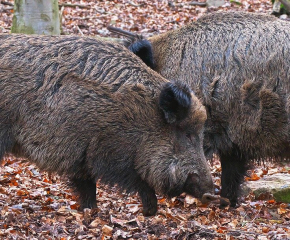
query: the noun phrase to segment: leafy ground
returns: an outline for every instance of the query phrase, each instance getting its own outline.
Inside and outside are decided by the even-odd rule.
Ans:
[[[109,33],[105,27],[109,24],[133,31],[138,31],[147,35],[162,32],[173,29],[195,20],[206,12],[236,10],[254,12],[260,12],[271,13],[271,5],[270,0],[248,0],[236,1],[236,3],[231,3],[227,0],[223,7],[215,8],[206,8],[192,5],[192,0],[179,0],[175,1],[169,0],[128,0],[130,1],[122,0],[99,1],[93,0],[76,0],[66,1],[60,0],[60,11],[62,14],[62,25],[64,34],[91,35],[96,35],[107,36]],[[0,9],[0,32],[10,32],[13,11],[13,7],[7,4],[14,2],[10,0],[1,0]],[[200,2],[205,2],[205,0],[200,0]],[[71,8],[67,6],[71,4]]]
[[[120,239],[124,238],[145,239],[267,239],[290,239],[290,208],[289,204],[278,203],[270,198],[257,200],[252,195],[242,198],[240,207],[233,209],[220,209],[214,204],[206,206],[200,204],[196,199],[183,195],[173,199],[167,200],[159,196],[158,201],[159,210],[155,217],[143,217],[142,212],[142,206],[137,195],[129,195],[118,193],[117,189],[108,187],[98,184],[98,209],[90,211],[80,212],[75,198],[65,184],[66,180],[54,175],[49,175],[43,172],[39,172],[36,167],[23,160],[9,156],[1,163],[0,174],[0,239]],[[92,35],[109,36],[106,26],[110,24],[132,31],[140,32],[147,36],[176,28],[196,19],[206,12],[234,10],[271,13],[270,1],[245,0],[238,4],[227,1],[223,7],[215,8],[204,8],[191,5],[191,1],[167,1],[163,0],[155,1],[91,1],[82,0],[78,1],[60,1],[60,8],[62,15],[63,34]],[[12,7],[13,1],[1,1],[0,8],[0,32],[9,33],[13,12]],[[262,175],[280,172],[289,172],[289,168],[281,167],[267,163],[267,168],[259,165],[248,180],[256,180]],[[218,161],[213,161],[212,170],[217,194],[220,190],[220,177],[221,169]]]
[[[88,210],[84,212],[77,211],[78,205],[69,188],[64,184],[66,180],[54,175],[49,176],[43,172],[39,172],[37,168],[22,160],[10,156],[5,159],[0,170],[0,214],[0,239],[121,239],[126,238],[147,239],[290,239],[290,212],[289,205],[282,203],[278,203],[273,200],[256,200],[250,195],[242,199],[240,207],[233,209],[220,209],[214,205],[203,205],[196,199],[183,195],[173,199],[167,200],[159,196],[158,201],[159,210],[155,217],[143,217],[142,212],[142,206],[137,195],[128,195],[118,192],[116,188],[111,188],[98,184],[98,208],[94,210]],[[220,175],[221,169],[218,161],[214,161],[212,169],[217,193],[220,189]],[[288,171],[282,167],[271,166],[267,168],[269,174]],[[262,174],[266,171],[260,167],[252,175],[254,180]]]

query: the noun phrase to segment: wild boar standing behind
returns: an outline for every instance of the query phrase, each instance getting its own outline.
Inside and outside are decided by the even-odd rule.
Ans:
[[[179,29],[152,37],[147,40],[140,36],[112,28],[112,30],[127,36],[133,41],[128,47],[142,59],[149,66],[168,79],[177,79],[191,86],[195,94],[206,108],[208,118],[205,125],[204,147],[206,156],[210,158],[214,152],[220,157],[222,168],[222,175],[221,179],[222,187],[221,196],[230,199],[232,207],[236,205],[240,184],[243,180],[249,160],[271,157],[282,159],[289,158],[290,153],[289,138],[290,74],[290,23],[268,15],[236,12],[210,14]]]
[[[185,192],[200,198],[204,196],[210,198],[213,188],[211,174],[202,149],[203,128],[206,117],[205,109],[186,84],[178,82],[170,82],[146,66],[139,58],[122,46],[93,39],[68,36],[43,36],[5,35],[1,34],[0,39],[0,137],[0,159],[7,153],[11,153],[28,158],[33,163],[43,170],[67,176],[79,199],[81,208],[96,208],[96,181],[99,179],[106,184],[112,185],[118,184],[120,188],[132,192],[138,192],[142,199],[144,215],[154,215],[157,210],[157,200],[155,192],[171,197]]]

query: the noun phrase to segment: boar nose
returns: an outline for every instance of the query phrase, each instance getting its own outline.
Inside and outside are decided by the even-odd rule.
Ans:
[[[208,203],[217,199],[218,199],[218,196],[213,195],[209,193],[205,193],[205,195],[204,193],[201,199],[201,202],[204,204]]]

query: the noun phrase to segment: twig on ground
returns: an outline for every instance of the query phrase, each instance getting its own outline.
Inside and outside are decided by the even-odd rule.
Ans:
[[[85,8],[89,8],[92,6],[88,5],[76,4],[65,3],[61,3],[60,2],[59,7],[65,6],[63,7],[74,7]]]
[[[132,6],[137,7],[139,7],[142,6],[131,1],[128,1],[127,3]]]
[[[194,1],[187,3],[190,5],[197,6],[206,7],[207,5],[207,3],[203,2],[199,2]]]
[[[82,37],[83,36],[85,35],[83,33],[77,24],[76,26]]]

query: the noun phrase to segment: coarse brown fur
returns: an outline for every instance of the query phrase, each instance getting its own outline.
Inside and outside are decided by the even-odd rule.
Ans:
[[[269,157],[289,157],[289,142],[290,68],[290,23],[267,15],[236,12],[209,14],[188,25],[161,35],[154,36],[148,39],[152,45],[155,70],[167,79],[177,79],[186,83],[191,86],[196,96],[200,99],[207,110],[208,118],[206,122],[204,148],[206,153],[209,157],[213,153],[217,153],[221,159],[222,169],[222,196],[230,199],[233,206],[236,204],[239,188],[246,171],[246,166],[250,159],[259,159]]]
[[[201,198],[204,193],[214,191],[209,168],[202,150],[203,125],[206,119],[205,109],[187,86],[178,82],[170,82],[146,66],[139,58],[122,46],[93,39],[68,36],[43,36],[5,35],[1,34],[0,42],[0,159],[7,153],[13,153],[19,156],[24,156],[43,170],[67,176],[72,186],[79,197],[82,208],[96,206],[96,180],[101,179],[104,183],[112,185],[118,184],[121,189],[139,193],[142,201],[144,214],[151,215],[157,211],[157,200],[154,191],[169,196],[175,196],[184,191]]]

